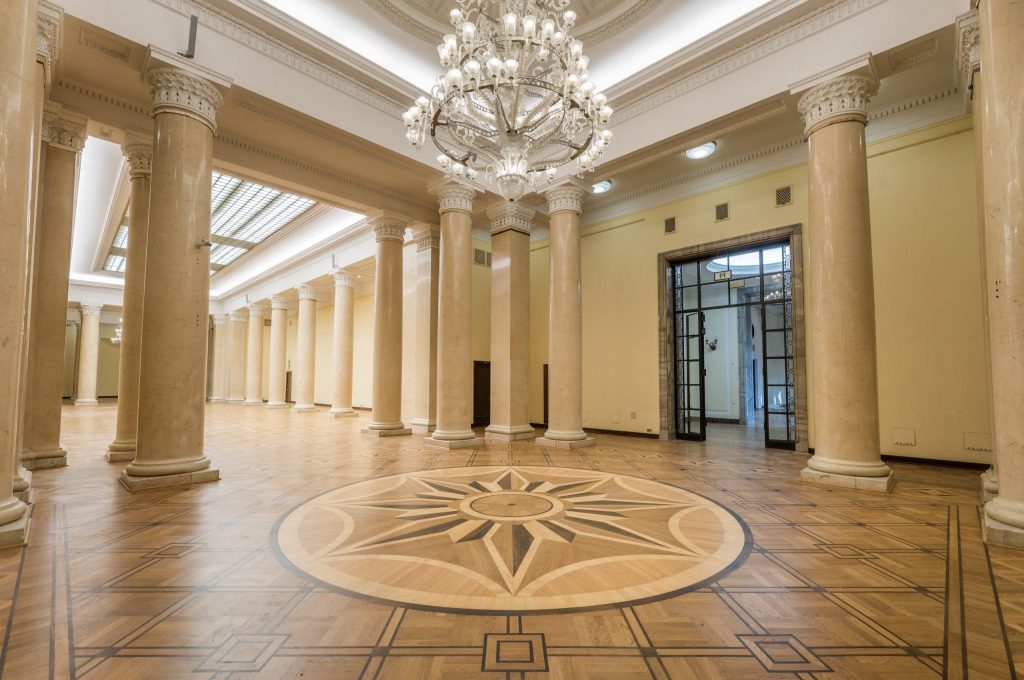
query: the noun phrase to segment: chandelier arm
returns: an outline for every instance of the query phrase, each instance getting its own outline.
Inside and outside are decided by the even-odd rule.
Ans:
[[[446,127],[453,130],[460,128],[471,130],[479,136],[487,138],[494,137],[497,133],[493,131],[489,131],[470,124],[457,121],[452,121],[450,120],[443,123],[440,122],[435,125],[435,129],[439,127]]]
[[[523,130],[526,131],[533,129],[535,123],[535,119],[546,118],[548,113],[550,113],[550,108],[561,96],[557,93],[552,91],[547,94],[536,107],[533,108],[528,116],[523,122]]]

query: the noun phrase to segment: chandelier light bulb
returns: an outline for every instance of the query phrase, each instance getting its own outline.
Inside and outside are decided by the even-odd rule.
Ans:
[[[590,59],[585,55],[583,43],[570,35],[579,17],[569,6],[572,0],[456,0],[459,6],[449,13],[454,32],[444,36],[437,53],[443,70],[429,97],[420,97],[412,108],[402,114],[408,141],[418,148],[429,138],[440,151],[437,160],[445,174],[462,181],[477,179],[490,183],[507,200],[515,200],[556,180],[561,167],[573,162],[576,175],[591,172],[598,166],[613,136],[608,128],[613,112],[606,97],[589,78]]]

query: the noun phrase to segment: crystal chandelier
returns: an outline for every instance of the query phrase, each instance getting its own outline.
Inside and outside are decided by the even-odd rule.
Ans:
[[[448,70],[433,88],[430,97],[421,97],[403,116],[407,139],[419,149],[429,136],[441,152],[438,160],[446,175],[473,180],[481,172],[506,200],[514,201],[543,182],[553,180],[558,168],[576,160],[578,175],[595,170],[613,134],[608,128],[613,112],[588,75],[589,58],[584,55],[582,43],[569,35],[577,17],[568,7],[570,0],[456,0],[459,6],[450,13],[455,32],[444,36],[438,51],[442,67]]]

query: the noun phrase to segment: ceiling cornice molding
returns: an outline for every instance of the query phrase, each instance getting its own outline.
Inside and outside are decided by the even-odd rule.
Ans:
[[[670,189],[693,183],[703,178],[723,173],[741,166],[748,166],[740,176],[733,172],[725,181],[730,182],[741,181],[783,168],[801,162],[806,162],[806,158],[793,160],[786,155],[805,145],[805,138],[801,136],[766,146],[698,170],[644,186],[627,193],[614,196],[610,195],[588,203],[583,214],[585,224],[592,224],[634,213],[663,203],[676,201],[701,192],[715,189],[723,184],[719,182],[703,183],[696,187],[674,194],[666,200],[664,194]],[[869,125],[868,132],[872,130],[870,124],[896,118],[912,111],[943,103],[951,98],[957,99],[959,87],[950,86],[909,99],[900,101],[870,112],[867,117]],[[939,122],[926,115],[903,128],[927,126]],[[889,130],[884,128],[880,136],[869,135],[869,142],[874,142],[886,137]],[[949,115],[940,111],[938,118],[948,118]],[[902,134],[906,129],[896,128],[895,134]]]
[[[628,28],[643,18],[664,1],[662,0],[642,0],[630,6],[624,11],[615,16],[603,21],[599,19],[595,21],[588,22],[580,26],[578,39],[587,43],[597,43],[615,36]]]
[[[198,15],[200,24],[232,39],[304,75],[393,117],[398,117],[407,108],[404,103],[348,75],[306,52],[272,36],[249,23],[215,8],[203,0],[150,0],[184,16]],[[295,37],[344,63],[348,63],[373,80],[384,83],[413,98],[419,94],[418,89],[368,61],[361,56],[327,39],[284,14],[275,10],[259,0],[231,0],[233,5],[284,28]]]
[[[803,0],[776,0],[763,8],[704,38],[691,46],[639,73],[608,90],[609,99],[620,101],[616,119],[620,124],[680,97],[700,87],[782,50],[812,35],[828,29],[887,0],[835,0],[776,29],[747,42],[708,63],[698,65],[660,87],[656,92],[622,103],[621,98],[663,73],[678,69],[706,54],[716,47],[734,38],[800,4]]]

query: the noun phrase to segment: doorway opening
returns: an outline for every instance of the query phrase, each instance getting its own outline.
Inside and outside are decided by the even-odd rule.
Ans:
[[[754,244],[749,236],[740,244],[709,246],[679,252],[682,257],[663,256],[666,275],[666,332],[670,359],[667,363],[667,436],[682,439],[806,451],[806,407],[803,396],[803,334],[794,327],[798,309],[802,319],[802,300],[798,261],[794,259],[794,242],[799,243],[798,226]]]

